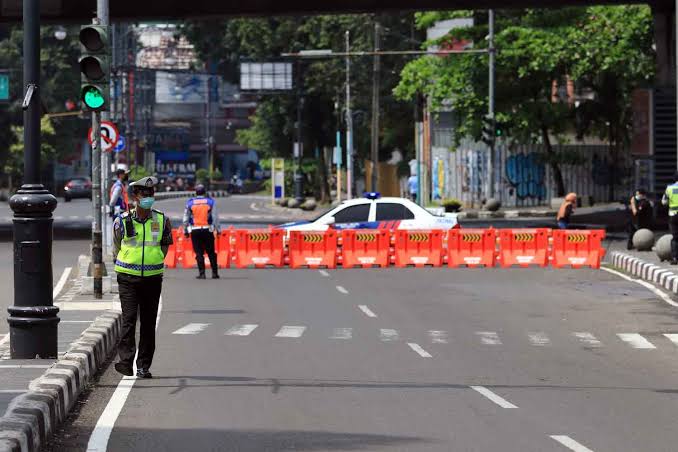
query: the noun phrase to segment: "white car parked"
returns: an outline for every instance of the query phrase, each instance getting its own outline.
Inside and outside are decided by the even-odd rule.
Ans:
[[[459,227],[456,213],[446,213],[442,216],[437,216],[411,201],[405,198],[389,197],[381,198],[377,193],[367,193],[365,197],[346,201],[335,207],[313,220],[288,223],[277,226],[288,231],[323,231],[331,227],[338,229],[438,229],[444,230]]]

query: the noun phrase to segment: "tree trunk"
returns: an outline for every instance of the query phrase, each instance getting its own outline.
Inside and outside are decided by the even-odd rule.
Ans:
[[[555,158],[555,154],[552,147],[548,133],[548,129],[545,125],[541,127],[543,140],[546,150],[546,152],[549,157],[549,163],[551,167],[553,174],[556,186],[557,194],[559,198],[565,196],[565,188],[562,173],[560,169],[559,164]]]
[[[617,149],[617,142],[613,128],[611,123],[608,129],[608,138],[609,142],[608,147],[608,151],[610,159],[609,168],[608,198],[608,202],[614,202],[616,175]]]
[[[329,201],[329,196],[330,190],[329,185],[329,181],[326,162],[325,157],[325,152],[326,150],[324,146],[319,154],[319,168],[320,190],[320,202],[324,203]]]

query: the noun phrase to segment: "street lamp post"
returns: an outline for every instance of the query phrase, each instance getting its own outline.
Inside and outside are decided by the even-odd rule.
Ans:
[[[297,85],[296,89],[297,95],[297,114],[296,129],[297,135],[296,140],[296,144],[294,148],[295,165],[294,174],[294,191],[295,199],[300,203],[303,199],[303,187],[304,177],[301,166],[302,158],[302,111],[304,101],[302,95],[302,89],[301,62],[297,61]]]
[[[39,86],[40,80],[40,0],[23,0],[23,31],[24,75],[25,95],[22,107],[24,111],[24,182],[20,189],[10,200],[10,206],[14,213],[13,224],[14,248],[14,305],[8,308],[10,333],[10,353],[12,359],[57,358],[58,307],[53,306],[52,287],[52,214],[57,205],[57,201],[40,182],[40,110],[41,106]]]

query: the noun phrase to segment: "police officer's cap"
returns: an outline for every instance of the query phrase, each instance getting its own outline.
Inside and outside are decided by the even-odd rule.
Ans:
[[[139,188],[153,188],[158,184],[158,180],[157,178],[152,176],[147,176],[149,177],[144,177],[134,182],[130,183],[130,187]]]

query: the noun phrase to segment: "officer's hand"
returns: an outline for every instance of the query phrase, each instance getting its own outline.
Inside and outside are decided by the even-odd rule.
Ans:
[[[184,232],[184,234],[185,238],[189,238],[190,234],[186,229]]]
[[[115,208],[114,206],[110,206],[109,213],[109,215],[112,219],[115,215]]]

